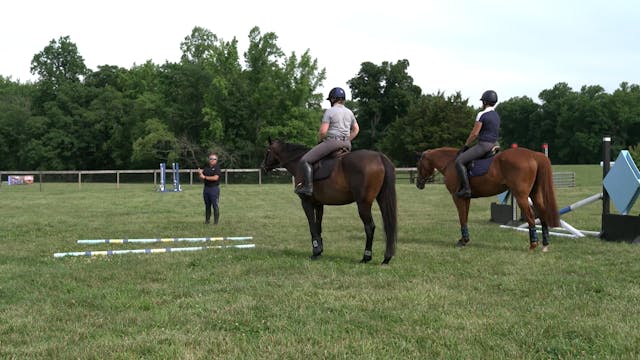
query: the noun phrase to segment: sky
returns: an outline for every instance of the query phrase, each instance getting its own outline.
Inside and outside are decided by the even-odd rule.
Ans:
[[[51,0],[3,1],[0,22],[0,75],[24,82],[38,80],[30,71],[31,59],[52,41],[68,35],[89,68],[96,71],[100,65],[115,65],[129,69],[149,60],[156,64],[180,61],[180,44],[196,26],[207,29],[226,42],[237,38],[240,58],[247,49],[249,31],[257,25],[263,34],[270,32],[277,34],[277,44],[286,55],[309,53],[326,72],[327,77],[319,91],[326,93],[334,86],[344,87],[348,99],[352,96],[346,82],[357,75],[363,61],[380,65],[385,61],[394,63],[404,59],[409,61],[408,73],[425,94],[443,93],[448,96],[459,92],[474,105],[479,106],[479,98],[486,89],[496,90],[500,100],[526,96],[539,103],[538,94],[562,81],[578,92],[582,86],[601,85],[610,94],[623,82],[640,84],[640,0],[583,1],[565,0],[488,0],[482,1],[460,0],[327,1],[303,0],[168,1],[128,0],[93,1]]]

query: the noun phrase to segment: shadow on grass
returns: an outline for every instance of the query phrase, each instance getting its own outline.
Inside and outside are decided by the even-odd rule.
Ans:
[[[310,257],[311,255],[311,249],[307,250],[307,251],[289,248],[275,248],[264,248],[261,250],[273,257],[282,257],[297,261],[300,259],[306,260],[313,263],[332,262],[340,262],[345,263],[360,264],[360,260],[362,259],[362,254],[359,255],[357,252],[353,252],[352,257],[350,253],[336,253],[326,249],[321,256],[313,261]],[[379,265],[382,261],[384,257],[384,253],[379,251],[379,254],[375,254],[372,260],[368,264],[374,264]]]
[[[428,240],[415,238],[415,237],[401,240],[403,244],[409,244],[426,245],[440,248],[466,250],[475,248],[498,251],[526,251],[528,248],[528,240],[523,238],[520,246],[520,241],[518,240],[518,244],[514,244],[516,240],[507,240],[503,241],[499,240],[489,241],[481,238],[477,239],[472,234],[470,242],[465,247],[457,247],[458,239],[452,236],[451,238],[441,238]]]

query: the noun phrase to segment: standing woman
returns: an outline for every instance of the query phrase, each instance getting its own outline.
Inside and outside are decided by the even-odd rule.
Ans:
[[[218,165],[218,157],[217,153],[213,152],[208,156],[209,164],[203,169],[198,169],[200,179],[204,181],[203,196],[205,207],[205,224],[209,224],[211,216],[211,208],[213,208],[214,220],[214,225],[217,225],[219,220],[219,196],[220,192],[219,187],[219,183],[221,171]]]

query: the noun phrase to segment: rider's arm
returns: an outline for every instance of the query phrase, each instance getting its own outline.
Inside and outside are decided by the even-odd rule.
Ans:
[[[351,141],[358,135],[359,131],[359,127],[358,123],[354,121],[352,125],[350,134],[349,139]]]
[[[469,135],[468,138],[465,143],[466,146],[471,146],[471,145],[476,138],[477,138],[482,126],[482,122],[478,121],[476,121],[474,126]]]
[[[329,123],[327,122],[322,122],[318,132],[318,141],[321,142],[327,134],[329,127]]]

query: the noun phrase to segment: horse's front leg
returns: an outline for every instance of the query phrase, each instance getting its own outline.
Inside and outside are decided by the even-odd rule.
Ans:
[[[372,258],[372,244],[375,230],[375,226],[371,212],[371,204],[362,203],[358,203],[358,209],[359,215],[364,225],[365,232],[366,236],[366,241],[364,253],[361,263],[365,263],[369,262]]]
[[[316,215],[318,206],[314,205],[308,197],[302,197],[302,206],[308,221],[309,228],[311,236],[312,246],[312,254],[310,258],[314,260],[318,258],[322,254],[323,248],[322,240],[320,232],[321,226]],[[320,211],[320,222],[322,219],[322,211]]]
[[[470,204],[470,198],[459,198],[452,193],[453,200],[457,209],[459,220],[461,233],[461,237],[456,244],[457,247],[465,247],[470,240],[468,228],[468,215]]]

